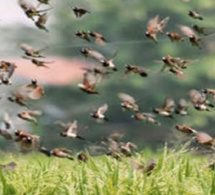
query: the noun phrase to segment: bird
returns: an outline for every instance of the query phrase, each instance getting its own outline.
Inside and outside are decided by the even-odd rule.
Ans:
[[[65,128],[64,126],[65,129],[59,134],[64,137],[75,138],[83,140],[85,140],[85,138],[84,138],[78,134],[78,129],[77,120],[75,120],[72,122],[67,124]]]
[[[77,158],[79,162],[85,162],[85,164],[88,160],[88,158],[85,152],[81,152],[77,154]]]
[[[38,67],[43,67],[48,68],[50,67],[45,64],[48,64],[53,63],[53,61],[42,61],[34,58],[26,57],[28,56],[23,56],[24,59],[31,60],[32,63]]]
[[[81,7],[72,7],[72,9],[76,17],[79,18],[88,13],[88,14],[91,12],[86,9]]]
[[[189,126],[183,125],[177,125],[175,126],[176,130],[177,130],[188,135],[197,135],[198,131],[194,129]]]
[[[190,10],[188,13],[189,16],[194,19],[203,20],[203,18],[199,13],[198,11],[194,10]]]
[[[38,28],[47,32],[49,32],[49,31],[46,27],[45,25],[47,21],[48,17],[47,13],[46,13],[39,15],[39,16],[36,22],[35,23],[35,24]]]
[[[105,113],[108,109],[108,104],[105,104],[101,106],[97,109],[91,113],[90,114],[92,117],[96,119],[108,121],[109,119],[104,115]]]
[[[177,104],[175,108],[175,113],[180,115],[183,116],[188,115],[189,104],[188,103],[185,99],[181,98]]]
[[[156,16],[148,21],[147,27],[147,31],[145,33],[146,37],[147,37],[152,40],[156,43],[158,43],[157,36],[157,34],[158,32],[162,34],[163,33],[163,29],[164,29],[169,19],[169,17],[167,17],[162,20],[161,21],[158,15],[156,15]]]
[[[189,94],[191,102],[192,102],[195,109],[199,111],[210,111],[209,107],[214,107],[214,105],[210,103],[210,102],[207,98],[206,94],[205,94],[202,92],[200,92],[194,89],[193,89],[191,90],[190,90]]]
[[[150,123],[157,125],[160,125],[160,122],[155,119],[155,115],[151,113],[145,113],[139,112],[135,112],[133,116],[132,114],[132,118],[136,118],[134,119],[138,120]]]
[[[192,46],[195,46],[199,48],[200,50],[202,47],[200,43],[203,38],[202,36],[201,38],[197,36],[191,28],[185,25],[179,25],[179,28],[184,35],[188,37]]]
[[[50,5],[50,1],[52,0],[36,0],[39,2],[46,5]]]
[[[147,77],[148,75],[147,70],[139,66],[134,65],[130,64],[128,65],[126,65],[126,70],[124,74],[126,75],[124,76],[127,76],[133,73],[136,74],[138,74],[142,77]]]
[[[172,98],[168,97],[166,97],[164,103],[162,107],[158,108],[153,108],[153,112],[155,112],[157,114],[168,117],[173,118],[173,114],[175,107],[175,102]]]
[[[49,150],[44,147],[40,147],[39,150],[41,152],[45,154],[45,155],[50,157],[53,156],[60,158],[66,158],[70,160],[74,160],[74,158],[72,156],[72,151],[65,148],[55,148],[51,150]]]
[[[89,42],[91,42],[89,33],[84,31],[80,31],[80,30],[75,33],[76,36]]]
[[[41,111],[37,110],[26,110],[28,111],[23,111],[17,114],[18,117],[24,120],[31,122],[36,125],[38,125],[38,123],[36,117],[36,116],[40,116],[42,113]]]
[[[37,7],[36,7],[32,4],[28,2],[30,1],[22,0],[18,0],[19,5],[25,13],[27,17],[33,20],[33,21],[35,20],[34,17],[36,16],[40,16],[40,13],[46,12],[50,10],[51,9],[53,8],[50,8],[42,10],[38,10]]]
[[[124,93],[120,92],[119,94],[118,92],[118,96],[122,102],[121,105],[124,109],[129,110],[135,111],[139,111],[139,107],[136,103],[136,101],[131,95]]]
[[[6,61],[0,61],[0,72],[4,73],[2,74],[7,73],[7,78],[10,78],[13,74],[15,70],[17,67],[15,64],[15,63],[10,62]]]
[[[95,43],[97,43],[99,45],[105,45],[107,41],[106,40],[103,35],[97,32],[93,31],[89,31],[88,34],[90,36],[94,38],[95,38]]]
[[[132,156],[132,149],[137,149],[137,145],[131,142],[125,142],[127,143],[120,142],[120,146],[121,152],[124,156],[128,157]]]
[[[166,34],[170,39],[172,42],[176,42],[181,41],[183,42],[184,40],[180,34],[175,32],[166,32]]]
[[[20,45],[21,49],[25,52],[25,55],[33,58],[42,58],[46,57],[40,54],[40,53],[47,48],[47,47],[37,50],[33,49],[31,46],[25,43],[23,43]]]
[[[195,137],[195,141],[200,145],[205,148],[209,150],[215,151],[215,139],[207,133],[203,132],[199,132]]]
[[[207,89],[203,89],[202,92],[207,95],[212,95],[214,103],[215,101],[215,89],[209,88],[205,88]]]
[[[106,57],[105,59],[104,55],[97,51],[92,49],[93,48],[89,48],[85,47],[86,48],[82,48],[80,51],[85,57],[89,57],[97,61],[98,62],[106,61]]]
[[[205,31],[210,28],[205,27],[202,27],[196,24],[195,24],[191,26],[194,31],[200,34],[204,35],[208,35],[209,34]]]
[[[16,169],[17,165],[17,163],[13,161],[10,162],[6,164],[0,164],[0,169],[1,169],[3,173],[10,171],[14,171]]]

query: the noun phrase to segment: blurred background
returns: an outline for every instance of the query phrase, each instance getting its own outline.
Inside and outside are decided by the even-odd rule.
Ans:
[[[95,0],[78,0],[50,1],[53,8],[48,13],[47,32],[37,29],[31,19],[27,18],[16,0],[10,1],[1,1],[0,12],[0,59],[13,62],[18,66],[12,79],[14,85],[8,86],[0,86],[1,94],[6,97],[17,87],[29,83],[31,79],[36,79],[44,86],[45,95],[40,101],[30,101],[31,109],[41,110],[44,114],[38,118],[39,122],[37,126],[17,118],[17,113],[25,108],[9,102],[4,98],[0,99],[1,113],[1,118],[6,110],[14,121],[15,129],[23,129],[41,135],[45,146],[50,148],[57,147],[65,147],[77,150],[83,149],[87,145],[83,141],[67,139],[59,136],[61,128],[54,123],[58,120],[65,122],[77,120],[82,136],[89,140],[96,142],[113,132],[125,133],[123,140],[135,142],[140,150],[144,147],[158,148],[168,139],[172,138],[171,134],[175,134],[175,124],[182,124],[190,125],[198,130],[203,130],[210,133],[214,136],[215,113],[213,109],[209,112],[197,112],[190,103],[189,115],[185,117],[176,116],[174,119],[157,116],[162,125],[157,126],[132,119],[130,112],[123,111],[120,105],[120,101],[117,95],[120,92],[128,93],[135,98],[143,111],[152,113],[152,108],[162,106],[164,99],[168,96],[177,101],[181,98],[189,99],[189,90],[194,89],[215,88],[215,50],[214,35],[202,39],[202,49],[191,46],[188,39],[183,42],[172,43],[166,35],[158,35],[158,45],[145,37],[145,33],[148,21],[158,14],[162,18],[169,16],[170,18],[165,31],[180,32],[177,25],[185,25],[190,26],[194,24],[206,27],[213,32],[215,18],[214,13],[215,1],[190,0],[188,3],[180,0],[165,0],[161,1],[155,0],[121,0],[115,1],[105,0],[101,1]],[[97,50],[109,58],[118,50],[114,61],[119,71],[113,73],[98,86],[99,95],[90,95],[83,93],[76,85],[82,82],[83,67],[88,66],[90,62],[79,52],[82,47],[89,47]],[[186,59],[198,59],[199,61],[188,66],[183,79],[179,79],[174,75],[167,72],[160,72],[162,65],[155,62],[168,54],[169,55]],[[48,47],[44,52],[46,56],[45,61],[54,62],[48,64],[49,68],[36,67],[27,60],[22,58],[23,52],[20,48],[20,43],[26,43],[36,48]],[[78,38],[75,34],[77,30],[101,32],[107,40],[107,44],[102,47]],[[111,119],[107,122],[99,123],[90,117],[90,112],[105,103],[109,105],[107,116]],[[124,78],[125,65],[134,64],[148,69],[149,76],[145,78],[135,75]],[[83,7],[92,12],[80,18],[76,18],[72,10],[73,6]],[[203,21],[191,19],[188,15],[188,11],[194,9],[198,10],[204,18]],[[10,145],[1,137],[0,144],[2,150]],[[42,4],[41,8],[48,8]]]

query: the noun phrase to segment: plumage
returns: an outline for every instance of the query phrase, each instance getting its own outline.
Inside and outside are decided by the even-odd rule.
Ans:
[[[121,105],[124,109],[135,111],[139,111],[139,107],[136,103],[136,101],[131,95],[124,93],[120,92],[119,94],[118,92],[118,96],[122,102]]]
[[[98,119],[104,120],[108,120],[109,119],[105,116],[105,112],[108,110],[108,106],[109,105],[105,104],[101,106],[96,110],[90,114],[93,118]]]

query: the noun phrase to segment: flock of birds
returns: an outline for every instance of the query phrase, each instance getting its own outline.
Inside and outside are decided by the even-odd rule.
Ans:
[[[131,117],[137,120],[156,125],[161,125],[161,122],[155,117],[159,115],[170,118],[174,120],[176,115],[186,116],[190,105],[188,100],[181,98],[177,103],[170,97],[166,97],[162,106],[154,108],[151,113],[143,112],[134,97],[127,93],[119,92],[118,96],[121,102],[122,108],[131,112]],[[118,54],[117,50],[110,59],[106,57],[98,51],[88,47],[84,47],[79,51],[88,59],[93,60],[95,66],[83,68],[83,81],[77,85],[82,91],[88,94],[99,94],[97,87],[102,80],[108,79],[109,75],[119,70],[113,60]],[[50,150],[44,147],[40,136],[32,134],[25,130],[15,129],[12,121],[8,113],[5,113],[0,131],[0,135],[19,144],[20,152],[28,152],[34,150],[41,152],[48,156],[52,156],[74,160],[74,156],[71,150],[64,148],[55,148]],[[41,115],[42,111],[29,109],[28,100],[38,100],[44,96],[44,90],[37,80],[32,80],[31,82],[17,88],[7,99],[12,103],[16,103],[26,109],[16,115],[18,117],[33,124],[37,125],[37,117]],[[38,5],[36,6],[26,0],[18,0],[19,5],[27,17],[33,21],[38,29],[49,32],[46,23],[48,18],[47,13],[52,9],[51,0],[38,0]],[[99,145],[105,148],[105,154],[110,155],[117,159],[123,156],[131,157],[133,150],[137,148],[136,144],[129,142],[121,142],[123,135],[119,133],[114,133],[100,141]],[[190,100],[194,108],[199,111],[208,111],[214,107],[213,101],[215,101],[215,89],[206,89],[198,90],[192,89],[189,93]],[[188,64],[197,62],[199,60],[193,60],[167,55],[157,62],[163,65],[161,72],[167,69],[179,78],[183,78],[183,71],[187,68]],[[204,146],[208,149],[215,151],[215,139],[207,133],[198,131],[186,125],[176,125],[175,129],[193,138],[199,145]],[[201,49],[201,41],[211,35],[207,33],[205,28],[197,25],[190,26],[182,25],[178,25],[180,31],[186,37],[194,47]],[[157,34],[164,34],[165,28],[170,18],[168,17],[162,19],[157,15],[148,21],[147,29],[144,35],[156,44],[159,43]],[[24,52],[22,57],[32,62],[35,66],[48,68],[49,62],[42,60],[46,57],[42,53],[46,48],[37,50],[25,43],[19,46]],[[55,121],[62,129],[60,136],[83,140],[93,144],[80,135],[77,120],[66,123],[59,121]],[[0,61],[0,80],[2,85],[12,85],[11,79],[17,67],[13,62]],[[107,42],[105,37],[98,32],[92,31],[82,31],[78,30],[75,36],[88,42],[92,42],[100,46],[105,46]],[[141,77],[147,77],[148,73],[145,68],[131,64],[125,66],[125,77],[135,73]],[[108,108],[108,104],[105,104],[93,111],[90,115],[98,121],[108,121],[109,119],[106,115]],[[149,175],[156,165],[155,159],[148,163],[146,167],[134,161],[131,162],[132,166],[138,170],[145,169]],[[76,18],[87,17],[91,12],[81,7],[73,7],[72,10]],[[187,41],[179,32],[165,32],[172,42]],[[196,20],[203,20],[203,17],[195,10],[190,10],[188,15]],[[86,162],[88,158],[85,152],[81,152],[77,154],[78,160]],[[13,163],[7,166],[9,167],[15,167]],[[40,6],[48,6],[42,10]],[[201,37],[196,34],[199,33]]]

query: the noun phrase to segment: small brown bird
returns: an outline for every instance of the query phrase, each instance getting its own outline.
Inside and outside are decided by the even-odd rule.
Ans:
[[[108,78],[109,74],[111,74],[111,72],[107,71],[105,71],[103,67],[99,66],[94,66],[96,67],[84,68],[86,67],[82,68],[82,69],[89,73],[96,75],[95,76],[99,75],[103,78]]]
[[[202,93],[194,89],[193,89],[191,90],[190,90],[189,94],[191,102],[193,103],[195,109],[201,111],[210,111],[209,108],[210,107],[214,107],[214,105],[210,103],[208,99],[207,98],[206,94],[202,92]]]
[[[49,61],[42,61],[34,58],[30,58],[26,56],[23,56],[24,60],[25,59],[31,60],[32,63],[38,67],[43,67],[48,68],[50,67],[45,64],[48,64],[53,63],[53,61],[47,62]]]
[[[85,57],[89,57],[99,62],[106,61],[106,58],[99,52],[90,48],[83,48],[82,47],[81,52]]]
[[[90,36],[94,38],[95,38],[95,43],[99,45],[103,45],[102,46],[106,44],[106,40],[103,35],[97,32],[93,31],[90,31],[88,32],[89,36]]]
[[[203,38],[204,37],[200,38],[193,32],[193,31],[190,27],[183,25],[179,25],[179,27],[182,33],[189,38],[191,45],[194,46],[198,47],[200,49],[202,48],[200,43]]]
[[[118,93],[118,96],[122,102],[121,105],[124,109],[129,110],[136,111],[134,112],[139,111],[139,107],[136,103],[135,99],[131,96],[129,94],[123,93]]]
[[[95,88],[96,88],[97,85],[101,82],[102,78],[100,75],[95,75],[89,72],[85,72],[87,73],[84,73],[83,78],[84,76],[83,81],[83,83],[79,83],[78,86],[81,90],[89,94],[98,94],[98,93]]]
[[[124,74],[126,75],[124,76],[127,76],[133,73],[136,74],[138,74],[142,77],[147,77],[148,75],[147,70],[139,66],[133,65],[126,65],[126,70]]]
[[[40,54],[41,52],[47,48],[47,47],[37,50],[34,49],[29,45],[25,43],[23,43],[20,45],[21,49],[25,52],[25,55],[33,58],[44,58],[44,56]]]
[[[76,33],[76,37],[77,36],[80,38],[85,40],[89,42],[91,41],[90,38],[89,34],[87,32],[83,31],[77,31]]]
[[[104,115],[105,113],[108,109],[108,105],[106,104],[103,105],[93,112],[89,114],[93,117],[93,118],[101,120],[105,120],[108,121],[109,119]]]
[[[35,125],[39,125],[38,124],[36,117],[36,116],[40,116],[42,113],[41,111],[35,110],[27,110],[29,111],[24,111],[20,113],[17,114],[18,117],[24,120],[34,123]]]
[[[6,139],[7,140],[12,140],[13,138],[13,137],[10,131],[5,129],[0,129],[0,135]]]
[[[188,135],[197,135],[198,132],[196,132],[198,131],[194,129],[189,126],[183,125],[176,125],[175,128],[179,131]]]
[[[166,34],[170,39],[172,42],[184,41],[184,40],[179,33],[171,32],[166,32]]]
[[[173,118],[173,115],[172,115],[174,111],[175,107],[175,101],[171,98],[170,97],[166,97],[163,105],[161,108],[153,108],[153,112],[155,112],[157,114],[168,117]]]
[[[200,132],[199,134],[198,132],[195,138],[195,141],[199,144],[205,148],[209,150],[211,150],[215,151],[215,139],[208,134],[204,132]]]
[[[104,67],[105,67],[114,71],[115,71],[119,70],[117,69],[115,64],[113,63],[114,59],[116,56],[118,52],[117,50],[113,55],[111,59],[103,59],[100,61],[103,66]]]
[[[151,113],[146,113],[136,112],[133,116],[132,114],[132,118],[136,118],[134,119],[139,120],[150,123],[157,125],[160,125],[160,121],[159,123],[155,118],[155,117],[156,116]]]
[[[208,32],[207,34],[206,30],[211,28],[203,27],[199,27],[201,26],[194,24],[196,25],[192,25],[192,29],[196,32],[203,35],[208,35]]]
[[[179,68],[173,67],[169,69],[169,73],[170,72],[176,75],[178,77],[176,78],[183,79],[184,77],[184,75],[182,74],[184,74],[182,70],[178,67]]]
[[[88,13],[88,14],[91,12],[81,7],[73,7],[72,9],[76,17],[79,18]]]
[[[61,158],[67,158],[71,160],[75,160],[74,159],[72,156],[72,151],[65,148],[55,148],[51,150],[49,150],[44,147],[40,147],[39,150],[41,152],[45,154],[45,155],[50,157],[53,156]]]
[[[6,61],[1,61],[0,64],[0,72],[4,73],[8,73],[7,78],[10,78],[13,74],[15,70],[17,67],[14,63]]]
[[[157,34],[158,32],[162,34],[163,33],[163,29],[164,29],[169,19],[169,17],[167,17],[162,20],[160,20],[158,15],[154,17],[155,18],[150,19],[147,25],[147,31],[145,33],[146,37],[147,37],[152,40],[156,43],[158,42],[157,38]]]
[[[36,22],[35,23],[35,24],[38,28],[47,32],[49,32],[47,28],[45,27],[46,21],[47,23],[48,15],[45,13],[40,15],[39,16]]]
[[[12,161],[13,162],[10,162],[6,164],[2,165],[3,164],[0,164],[0,168],[3,172],[3,173],[11,171],[14,171],[17,166],[17,163],[16,163]]]
[[[0,131],[0,135],[6,139],[8,140],[12,140],[13,139],[12,130],[14,129],[14,125],[12,120],[7,112],[5,112],[3,118],[3,120],[1,124]]]
[[[203,89],[202,92],[207,95],[212,95],[214,103],[215,101],[215,89],[205,88],[207,89]]]
[[[81,162],[85,162],[85,164],[88,160],[88,158],[85,152],[80,152],[77,156],[78,161]]]
[[[132,156],[132,149],[137,149],[137,145],[133,144],[135,143],[129,142],[126,143],[120,142],[121,153],[125,156],[128,157]]]
[[[177,104],[175,109],[175,113],[180,115],[183,116],[187,115],[188,113],[189,105],[187,101],[185,99],[181,98]]]
[[[200,13],[195,10],[190,10],[188,14],[188,15],[194,19],[203,20],[203,17],[199,14]]]
[[[65,148],[54,148],[56,149],[52,149],[50,152],[50,156],[51,155],[61,158],[67,158],[71,160],[75,160],[74,159],[72,156],[72,151]]]
[[[40,16],[40,13],[46,12],[47,11],[51,9],[52,9],[52,8],[41,10],[37,10],[37,6],[36,8],[33,4],[29,3],[29,1],[23,0],[19,0],[18,2],[23,11],[25,12],[26,16],[34,21],[34,17],[36,16]]]
[[[77,122],[75,119],[72,123],[68,123],[66,127],[60,134],[61,136],[66,137],[72,138],[76,138],[80,139],[85,140],[84,138],[79,135],[78,134],[78,127]]]

